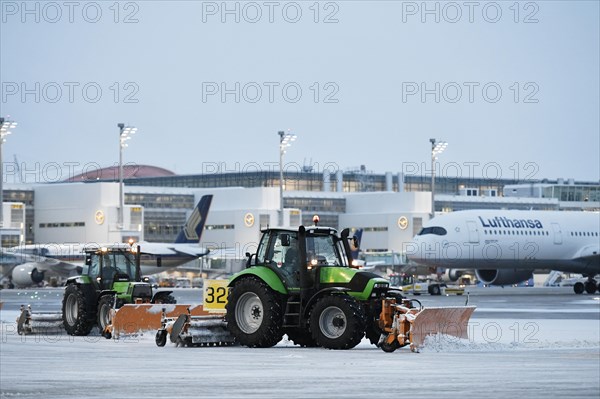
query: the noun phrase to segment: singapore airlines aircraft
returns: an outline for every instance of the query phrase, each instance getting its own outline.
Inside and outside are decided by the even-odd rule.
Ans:
[[[46,273],[66,277],[80,273],[85,261],[84,249],[104,246],[97,243],[73,243],[69,244],[36,244],[13,247],[3,251],[3,257],[14,256],[24,257],[25,263],[17,265],[9,262],[2,262],[2,276],[11,276],[13,284],[19,287],[27,287],[42,282]],[[208,254],[208,249],[198,246],[212,200],[212,195],[205,195],[200,200],[176,239],[174,243],[156,243],[142,242],[138,243],[141,251],[141,264],[142,274],[147,275],[168,271],[186,263]]]
[[[576,293],[588,292],[593,294],[599,287],[593,277],[600,274],[600,212],[538,211],[472,210],[448,213],[438,216],[427,222],[412,242],[406,246],[406,252],[409,259],[424,265],[454,269],[475,269],[478,279],[486,284],[497,285],[506,285],[515,284],[531,277],[534,269],[543,269],[582,274],[589,279],[584,283],[578,283],[573,287]]]

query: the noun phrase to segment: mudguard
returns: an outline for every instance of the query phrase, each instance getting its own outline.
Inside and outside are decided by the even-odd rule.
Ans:
[[[243,277],[248,276],[254,276],[260,279],[268,285],[273,290],[282,294],[286,295],[288,292],[283,283],[279,277],[274,271],[267,267],[263,266],[254,266],[244,270],[232,276],[229,282],[228,286],[231,287],[233,283]]]

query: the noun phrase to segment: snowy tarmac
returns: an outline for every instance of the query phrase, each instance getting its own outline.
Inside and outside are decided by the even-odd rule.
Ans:
[[[0,340],[0,398],[318,398],[481,397],[504,398],[524,395],[528,398],[599,398],[600,392],[600,295],[575,295],[567,291],[521,289],[471,294],[469,303],[478,307],[471,320],[468,341],[442,336],[430,337],[420,353],[411,353],[407,347],[387,354],[364,341],[355,349],[344,351],[296,347],[285,339],[271,349],[253,349],[238,347],[177,348],[169,343],[163,349],[155,346],[153,333],[120,340],[107,340],[97,335],[86,337],[71,337],[66,335],[18,336],[15,323],[20,304],[31,304],[33,308],[47,311],[60,309],[61,290],[18,291],[0,290],[0,301],[5,302],[0,315],[2,326]],[[418,296],[425,306],[446,306],[463,305],[466,297],[443,297]],[[175,290],[179,303],[195,301],[201,290]]]

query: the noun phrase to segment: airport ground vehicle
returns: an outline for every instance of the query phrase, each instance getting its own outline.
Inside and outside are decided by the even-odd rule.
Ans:
[[[428,280],[424,280],[418,279],[411,275],[400,273],[389,274],[390,284],[394,287],[398,287],[402,292],[406,294],[419,295],[423,294],[438,295],[452,294],[461,295],[464,293],[464,288],[459,286],[451,285],[447,285],[446,283]]]
[[[400,291],[390,289],[388,281],[375,274],[352,268],[349,244],[349,229],[344,229],[339,236],[335,229],[317,226],[317,219],[314,226],[291,229],[272,228],[264,230],[256,254],[248,255],[247,268],[230,278],[225,316],[202,316],[182,315],[176,319],[163,318],[162,326],[157,333],[157,345],[164,346],[168,332],[172,342],[187,344],[210,344],[209,329],[222,328],[230,332],[230,337],[221,335],[212,342],[218,344],[235,342],[250,347],[271,347],[281,340],[285,333],[296,345],[325,347],[331,349],[350,349],[357,345],[365,335],[373,344],[386,343],[381,333],[393,334],[387,345],[395,348],[416,340],[415,334],[440,332],[441,326],[438,322],[459,324],[463,319],[467,321],[473,308],[428,308],[425,317],[419,317],[425,310],[415,308],[410,301],[404,300]],[[393,330],[394,315],[400,311],[391,306],[399,302],[411,311],[410,323],[405,326],[404,341],[399,340],[400,333]],[[384,313],[389,316],[386,324],[380,317]],[[462,323],[463,328],[466,335],[466,324]]]
[[[33,332],[41,325],[46,325],[51,319],[60,317],[64,329],[71,335],[88,335],[96,324],[104,336],[110,338],[112,332],[106,328],[110,325],[113,311],[128,303],[159,303],[163,304],[176,303],[170,291],[160,291],[153,294],[152,285],[142,281],[140,273],[140,247],[126,244],[118,244],[113,246],[101,247],[94,246],[85,250],[85,260],[84,275],[69,278],[66,282],[62,305],[62,313],[57,313],[52,316],[48,314],[35,313],[28,309],[23,309],[18,326],[18,330],[24,333]]]

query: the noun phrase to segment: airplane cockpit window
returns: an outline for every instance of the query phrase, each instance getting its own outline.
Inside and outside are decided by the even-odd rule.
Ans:
[[[422,235],[431,234],[443,236],[447,234],[447,232],[445,228],[437,226],[433,226],[435,227],[426,227],[421,230],[418,235]]]

